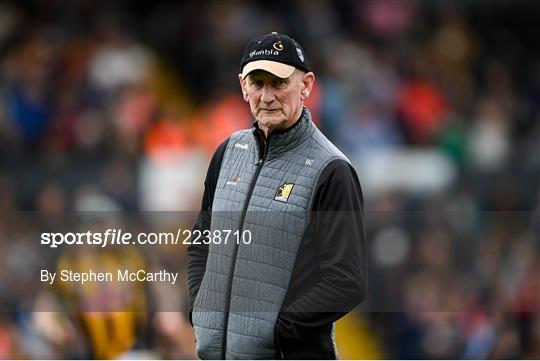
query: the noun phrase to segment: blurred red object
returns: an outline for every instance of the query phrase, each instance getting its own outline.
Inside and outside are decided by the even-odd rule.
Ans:
[[[170,156],[179,154],[185,151],[188,145],[185,128],[181,122],[177,120],[166,119],[162,119],[151,127],[145,136],[144,143],[145,151],[147,155],[155,160],[166,159]]]
[[[429,83],[422,81],[413,81],[403,86],[399,93],[398,102],[398,110],[402,117],[408,132],[411,141],[416,144],[425,144],[435,135],[441,131],[444,119],[448,112],[448,105],[446,100],[441,91]]]
[[[198,121],[193,123],[191,131],[197,144],[201,146],[208,152],[212,154],[219,145],[233,133],[239,130],[251,127],[251,114],[248,106],[239,95],[228,95],[221,98],[217,102],[208,104],[205,108],[200,111],[205,114]]]

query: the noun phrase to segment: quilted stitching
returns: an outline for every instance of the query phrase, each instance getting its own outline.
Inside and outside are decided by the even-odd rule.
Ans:
[[[223,342],[225,313],[200,311],[204,309],[223,310],[227,308],[227,296],[231,294],[231,299],[226,358],[272,358],[274,350],[268,346],[273,344],[273,330],[277,315],[286,293],[299,245],[308,223],[308,212],[315,184],[325,166],[332,160],[338,158],[349,161],[312,123],[309,112],[305,110],[303,122],[288,132],[276,137],[270,136],[270,146],[266,161],[257,179],[247,211],[244,227],[252,233],[252,244],[239,244],[232,285],[232,289],[228,289],[233,268],[234,242],[226,245],[210,245],[207,267],[195,304],[193,320],[199,345],[212,345],[209,349],[199,351],[212,358],[221,358],[220,350],[212,346]],[[212,231],[226,229],[239,230],[240,213],[248,195],[249,188],[255,174],[259,148],[250,128],[233,134],[229,140],[222,164],[213,203]],[[293,190],[286,203],[273,200],[278,188],[285,183],[294,183]],[[240,181],[233,185],[226,182],[233,181],[239,177]],[[240,316],[238,312],[247,311],[248,316]],[[313,160],[311,165],[306,164],[307,159]],[[263,320],[255,315],[266,315]],[[204,312],[204,318],[195,314]]]

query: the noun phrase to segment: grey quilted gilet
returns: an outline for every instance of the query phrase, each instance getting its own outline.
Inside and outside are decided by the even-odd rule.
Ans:
[[[198,356],[203,359],[274,359],[276,351],[274,341],[274,326],[288,287],[299,246],[307,226],[314,188],[324,167],[334,159],[347,159],[318,129],[312,121],[309,111],[304,107],[301,120],[291,129],[283,133],[271,134],[268,139],[268,150],[263,165],[259,161],[259,146],[251,128],[234,133],[230,138],[223,159],[215,192],[212,210],[211,230],[250,231],[251,242],[246,244],[231,236],[227,244],[210,244],[206,269],[194,306],[192,318],[195,330]],[[290,193],[277,193],[284,186]]]

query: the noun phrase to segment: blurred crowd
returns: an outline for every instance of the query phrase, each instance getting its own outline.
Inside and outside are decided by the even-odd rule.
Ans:
[[[0,358],[194,358],[194,340],[185,312],[186,285],[154,297],[177,298],[182,305],[144,316],[143,331],[122,338],[123,345],[108,348],[113,353],[104,353],[92,346],[107,341],[92,339],[88,324],[108,329],[94,320],[105,315],[71,312],[35,312],[51,297],[37,285],[16,293],[5,279],[33,278],[39,271],[40,249],[34,238],[39,226],[32,219],[91,211],[134,214],[144,223],[158,222],[152,212],[198,210],[206,167],[215,148],[235,130],[252,126],[251,113],[241,98],[237,75],[245,44],[255,36],[273,31],[288,33],[302,43],[311,60],[318,81],[307,104],[318,126],[352,160],[363,187],[370,259],[368,297],[362,306],[336,328],[338,347],[344,358],[540,358],[540,56],[537,40],[540,4],[532,1],[322,1],[193,1],[173,2],[117,1],[111,2],[42,0],[25,2],[9,1],[0,3],[0,239],[1,243]],[[185,262],[185,249],[162,252],[150,261],[155,267]],[[117,321],[126,314],[115,312],[109,317]]]

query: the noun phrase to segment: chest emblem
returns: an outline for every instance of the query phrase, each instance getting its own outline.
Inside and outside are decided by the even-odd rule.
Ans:
[[[283,185],[279,187],[274,198],[274,200],[282,202],[287,202],[290,195],[295,184],[291,183],[284,183]]]

